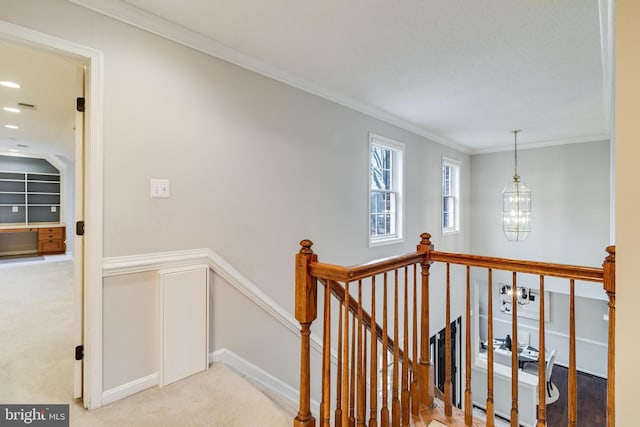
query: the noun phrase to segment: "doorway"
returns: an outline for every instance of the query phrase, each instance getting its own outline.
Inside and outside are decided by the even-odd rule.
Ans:
[[[3,192],[3,198],[11,198],[12,206],[5,206],[0,223],[9,236],[29,236],[32,245],[19,244],[28,252],[2,262],[3,287],[0,291],[0,302],[6,317],[2,320],[7,329],[12,329],[20,338],[21,346],[0,342],[4,349],[3,363],[8,365],[8,375],[15,387],[11,392],[13,398],[20,396],[25,403],[34,399],[57,403],[66,397],[82,397],[81,369],[77,369],[78,386],[74,388],[74,361],[64,355],[73,355],[74,341],[81,340],[82,318],[75,318],[77,294],[82,292],[82,277],[75,277],[83,262],[82,251],[77,251],[73,232],[76,215],[75,205],[83,205],[83,192],[76,193],[75,188],[82,188],[80,171],[83,160],[75,155],[84,151],[76,145],[84,143],[82,123],[76,124],[75,99],[84,95],[84,70],[87,62],[75,57],[40,47],[2,39],[0,43],[1,56],[11,59],[3,65],[3,80],[16,84],[1,87],[2,120],[11,125],[0,130],[0,146],[2,157],[3,188],[14,191]],[[11,242],[5,238],[2,253],[12,253]],[[30,372],[37,380],[25,381]],[[16,339],[3,334],[3,341]],[[49,365],[53,369],[36,370]]]
[[[462,371],[459,367],[462,359],[461,324],[461,316],[450,323],[451,343],[451,375],[450,379],[451,383],[452,404],[460,409],[462,408],[462,379],[461,375]],[[435,379],[438,389],[444,393],[444,385],[446,377],[446,328],[444,328],[430,338],[431,353],[434,366]]]
[[[72,305],[76,320],[74,328],[76,337],[67,352],[73,360],[75,344],[84,345],[84,358],[78,362],[83,366],[78,377],[84,406],[88,408],[102,407],[102,240],[102,179],[102,55],[100,51],[0,20],[0,41],[55,56],[71,62],[86,71],[84,83],[86,88],[85,101],[84,128],[79,131],[84,143],[79,155],[75,152],[69,176],[73,176],[75,182],[84,184],[70,191],[76,198],[71,203],[64,221],[69,233],[74,262],[77,266],[74,281],[76,289]],[[86,234],[82,237],[75,237],[76,221],[88,222]],[[74,119],[67,123],[75,131],[76,123]],[[72,113],[76,106],[75,95],[72,100]],[[79,145],[75,141],[71,144],[75,148]],[[8,151],[10,147],[0,147]],[[9,142],[18,143],[11,138]]]

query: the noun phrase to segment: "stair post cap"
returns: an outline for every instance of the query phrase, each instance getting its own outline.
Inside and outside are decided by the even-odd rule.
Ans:
[[[314,252],[311,248],[313,244],[312,240],[306,239],[305,239],[300,242],[301,247],[300,252],[302,254],[310,254]]]

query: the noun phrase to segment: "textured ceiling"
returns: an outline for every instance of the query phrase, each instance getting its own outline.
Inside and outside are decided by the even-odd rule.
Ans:
[[[437,141],[474,153],[513,148],[512,129],[524,129],[519,138],[520,147],[608,139],[608,97],[601,34],[601,5],[598,0],[487,0],[472,2],[465,0],[326,0],[320,1],[302,0],[69,0],[79,4],[366,113]],[[67,59],[23,47],[16,51],[5,41],[0,44],[0,61],[6,75],[9,65],[23,68],[10,71],[35,79],[38,70],[47,70],[46,87],[43,81],[20,94],[20,101],[39,104],[38,110],[22,113],[20,120],[37,119],[31,134],[21,136],[27,144],[52,143],[47,152],[70,153],[61,143],[73,129],[73,112],[59,103],[70,97],[59,92],[71,83],[55,81],[54,65],[73,77],[73,63]],[[0,150],[18,142],[4,128],[0,130]],[[52,59],[50,66],[37,62]],[[8,92],[0,87],[0,97]],[[1,102],[16,102],[2,97]]]
[[[313,1],[287,0],[181,0],[72,0],[112,16],[194,46],[239,64],[395,123],[441,142],[464,146],[472,153],[512,144],[511,128],[524,129],[519,140],[524,143],[557,143],[608,139],[600,24],[600,3],[596,0],[488,0],[472,2],[465,0],[335,0]]]

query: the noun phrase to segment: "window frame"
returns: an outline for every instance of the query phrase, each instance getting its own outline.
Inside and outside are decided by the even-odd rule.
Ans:
[[[455,234],[460,231],[460,166],[461,162],[455,159],[444,156],[442,157],[441,180],[441,230],[443,236],[448,235]],[[453,200],[453,227],[447,227],[445,223],[445,198],[449,198]],[[450,186],[449,192],[454,194],[445,194],[445,172],[446,168],[452,168],[453,172],[449,178]],[[451,213],[448,214],[451,218]]]
[[[368,222],[368,243],[369,247],[373,247],[397,243],[404,241],[404,199],[403,195],[404,187],[404,172],[405,144],[387,137],[381,136],[373,133],[369,133],[369,141],[367,154],[368,169],[368,173],[367,177],[368,181]],[[372,210],[372,193],[380,191],[372,188],[372,156],[371,154],[373,145],[393,152],[391,167],[391,189],[387,192],[395,195],[395,209],[394,220],[395,232],[382,235],[372,235],[372,218],[375,213]],[[393,207],[388,211],[393,214],[394,210]]]

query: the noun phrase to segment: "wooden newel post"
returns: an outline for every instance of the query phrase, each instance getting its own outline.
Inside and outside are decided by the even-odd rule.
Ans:
[[[300,394],[299,411],[293,423],[294,427],[315,427],[315,420],[311,414],[310,403],[310,326],[317,316],[317,286],[316,279],[309,274],[308,269],[309,264],[318,260],[310,247],[314,244],[309,240],[302,240],[300,252],[296,256],[296,269],[295,278],[296,282],[295,305],[295,316],[301,325],[301,348],[300,371]]]
[[[431,235],[427,232],[420,235],[421,241],[417,248],[418,252],[424,253],[424,259],[422,263],[422,282],[421,293],[420,316],[420,351],[419,362],[417,366],[418,387],[420,396],[419,403],[428,407],[432,407],[434,403],[434,388],[435,384],[433,366],[430,360],[430,343],[429,306],[429,269],[432,262],[430,259],[430,254],[433,249],[430,239]]]
[[[606,248],[608,255],[603,263],[603,287],[607,294],[609,299],[608,305],[609,309],[608,349],[608,364],[607,417],[607,427],[615,427],[615,332],[615,297],[616,291],[615,268],[615,246],[610,246]]]

